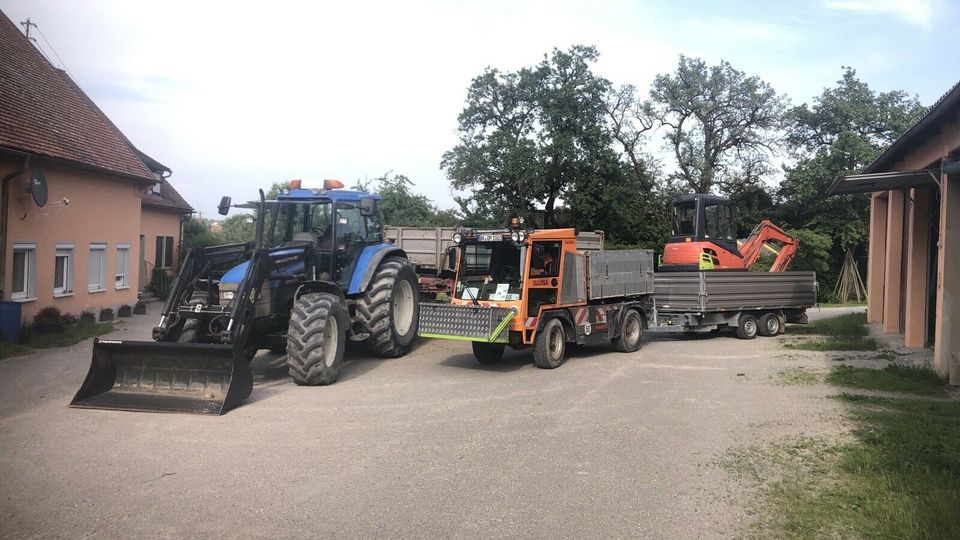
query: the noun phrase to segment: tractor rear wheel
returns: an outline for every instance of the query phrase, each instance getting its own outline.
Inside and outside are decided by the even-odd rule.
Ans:
[[[374,275],[367,289],[356,301],[356,321],[359,332],[368,334],[368,338],[362,343],[374,353],[383,357],[397,357],[407,353],[417,333],[419,310],[419,293],[417,277],[412,265],[407,259],[392,257],[385,260]]]
[[[343,361],[347,325],[349,321],[345,304],[338,296],[327,293],[312,293],[301,296],[295,303],[290,315],[287,346],[287,362],[289,374],[297,385],[328,385],[334,383],[339,377]]]
[[[753,339],[757,336],[758,330],[758,324],[757,319],[753,314],[744,313],[739,318],[739,324],[736,330],[737,337],[741,339]]]
[[[558,367],[564,363],[565,359],[565,352],[566,340],[564,328],[560,319],[554,318],[548,321],[540,331],[535,339],[533,357],[535,366],[542,369],[553,369]]]
[[[474,341],[472,344],[473,353],[480,364],[493,364],[499,362],[502,358],[505,348],[504,344],[478,342]]]

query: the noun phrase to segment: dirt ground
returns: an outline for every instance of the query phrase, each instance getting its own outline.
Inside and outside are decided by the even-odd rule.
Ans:
[[[353,350],[341,380],[331,387],[297,387],[287,378],[283,356],[262,352],[254,361],[256,383],[250,400],[222,417],[70,409],[66,406],[87,373],[92,342],[0,361],[0,537],[181,536],[232,537],[606,537],[705,538],[738,536],[750,522],[743,489],[715,463],[727,450],[792,435],[829,433],[839,430],[839,407],[823,386],[778,385],[775,373],[797,366],[826,369],[832,362],[822,353],[787,351],[777,344],[788,336],[742,341],[729,336],[689,338],[647,336],[639,352],[625,355],[600,346],[577,351],[559,370],[536,370],[529,352],[510,352],[499,365],[480,366],[463,342],[423,341],[404,359],[379,360]],[[155,316],[136,316],[107,337],[148,340]],[[810,318],[840,313],[837,309],[813,310]]]

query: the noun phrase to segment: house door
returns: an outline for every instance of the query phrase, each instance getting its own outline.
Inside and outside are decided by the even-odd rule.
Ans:
[[[139,279],[138,284],[139,290],[144,290],[149,284],[147,273],[145,250],[145,236],[141,234],[139,237],[139,251],[140,255],[139,268]]]

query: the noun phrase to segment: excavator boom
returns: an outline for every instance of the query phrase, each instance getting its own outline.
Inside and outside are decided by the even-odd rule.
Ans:
[[[782,246],[770,270],[776,272],[785,271],[795,254],[799,243],[797,239],[789,235],[781,228],[768,220],[764,220],[755,227],[748,238],[742,245],[740,250],[743,257],[743,268],[748,269],[757,261],[764,247],[770,240],[779,242]]]

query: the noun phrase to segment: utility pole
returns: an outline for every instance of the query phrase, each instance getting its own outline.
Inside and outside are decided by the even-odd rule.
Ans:
[[[21,21],[20,24],[25,27],[25,34],[28,40],[36,42],[36,38],[31,37],[30,32],[31,27],[37,27],[36,23],[32,23],[29,16],[26,21]]]

